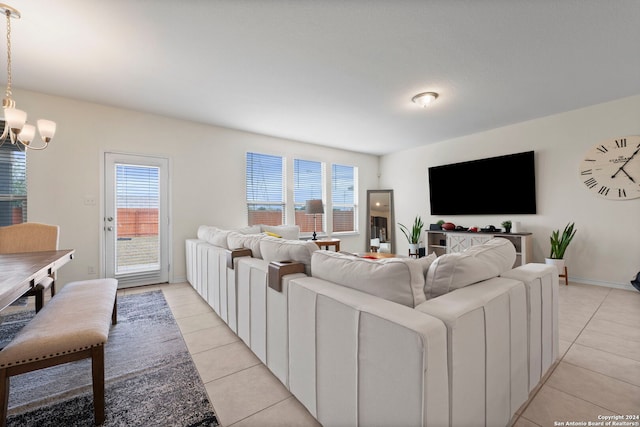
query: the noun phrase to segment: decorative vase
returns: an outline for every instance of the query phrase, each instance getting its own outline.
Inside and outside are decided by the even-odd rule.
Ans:
[[[419,250],[419,244],[409,244],[409,254],[418,254]]]
[[[511,227],[505,227],[505,233],[510,233],[511,231]]]
[[[558,271],[559,276],[560,275],[564,274],[565,260],[563,259],[559,259],[545,258],[545,264],[551,265],[555,265]]]

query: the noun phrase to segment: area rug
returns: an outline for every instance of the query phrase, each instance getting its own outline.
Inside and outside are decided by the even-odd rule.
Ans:
[[[118,325],[112,326],[105,350],[105,426],[219,426],[218,421],[203,384],[184,342],[179,329],[161,291],[118,297]],[[94,422],[90,358],[17,376],[11,378],[7,426],[91,426]],[[0,342],[7,342],[34,313],[30,311],[5,316],[0,325]]]

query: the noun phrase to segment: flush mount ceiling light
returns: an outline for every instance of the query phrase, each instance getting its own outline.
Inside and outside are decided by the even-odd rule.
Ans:
[[[424,108],[431,104],[433,102],[439,97],[438,93],[434,92],[424,92],[414,96],[412,99],[413,102],[419,105]]]
[[[8,138],[13,145],[19,142],[18,147],[22,149],[22,147],[37,150],[42,150],[46,148],[56,132],[56,123],[49,120],[38,120],[37,125],[42,140],[44,144],[38,148],[30,145],[35,135],[36,130],[35,126],[26,123],[27,117],[27,112],[15,108],[15,102],[11,97],[12,94],[11,89],[12,80],[11,65],[11,18],[19,19],[21,16],[19,11],[5,4],[0,3],[0,12],[6,15],[7,41],[7,85],[5,93],[5,97],[2,102],[5,123],[4,130],[0,138],[0,147]]]

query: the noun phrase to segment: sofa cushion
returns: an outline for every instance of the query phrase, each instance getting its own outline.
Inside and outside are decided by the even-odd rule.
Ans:
[[[212,230],[216,228],[212,226],[202,225],[198,228],[197,234],[197,238],[204,241],[208,240],[208,238]]]
[[[391,258],[375,260],[360,258],[356,256],[328,251],[316,251],[311,258],[311,268],[312,276],[354,289],[413,308],[426,300],[423,290],[424,284],[424,278],[419,261],[406,258]]]
[[[311,241],[293,240],[265,236],[260,242],[260,249],[263,259],[268,262],[277,261],[292,261],[299,262],[305,265],[306,274],[310,274],[311,258],[313,253],[319,250],[319,247]]]
[[[261,233],[261,226],[259,225],[255,225],[251,226],[248,226],[244,227],[234,230],[235,231],[242,234],[256,234]]]
[[[243,248],[252,250],[252,257],[257,258],[262,258],[260,247],[260,241],[264,238],[266,238],[266,236],[262,234],[244,234],[236,231],[232,231],[227,233],[227,241],[228,249],[238,249]]]
[[[220,247],[225,249],[229,249],[228,242],[228,234],[232,231],[228,230],[225,230],[214,227],[213,228],[208,235],[207,242],[215,246]]]
[[[296,225],[295,226],[281,225],[277,226],[261,225],[261,232],[269,233],[277,235],[272,237],[280,237],[284,239],[291,240],[299,240],[300,227]]]
[[[420,267],[425,280],[429,269],[432,263],[436,260],[437,256],[434,251],[432,253],[424,257],[422,257],[416,260],[411,261],[417,263]]]
[[[509,240],[502,238],[494,238],[483,244],[472,246],[463,252],[447,254],[440,256],[431,264],[427,273],[424,291],[427,299],[433,298],[472,284],[495,277],[512,268],[516,258],[515,248]]]

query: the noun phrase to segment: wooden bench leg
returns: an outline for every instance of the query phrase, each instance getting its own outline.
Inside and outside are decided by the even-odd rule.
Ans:
[[[0,369],[0,427],[6,427],[6,422],[8,407],[8,403],[10,384],[10,378],[7,374],[7,369]]]
[[[112,325],[116,325],[117,323],[117,294],[114,300],[114,304],[112,314]]]
[[[10,378],[7,374],[7,369],[0,369],[0,426],[5,427],[7,426],[7,411],[9,407],[9,388]]]
[[[105,415],[104,368],[104,346],[100,345],[92,348],[92,375],[93,391],[94,415],[95,425],[100,425],[104,423]]]

